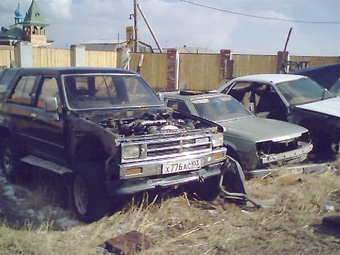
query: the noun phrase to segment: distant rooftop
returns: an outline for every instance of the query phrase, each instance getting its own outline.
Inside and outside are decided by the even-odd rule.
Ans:
[[[176,47],[162,48],[163,52],[165,52],[169,49],[175,49],[179,52],[177,53],[181,53],[200,54],[218,54],[218,53],[208,48],[196,47],[190,47],[185,45],[182,47]],[[159,52],[158,49],[154,49],[154,52]]]
[[[126,40],[118,40],[108,39],[110,40],[104,39],[95,39],[97,40],[92,40],[85,42],[80,43],[83,45],[86,44],[113,44],[126,43]]]
[[[196,47],[192,47],[184,45],[183,47],[175,47],[176,50],[180,53],[210,53],[214,54],[212,53],[218,53],[208,48]]]

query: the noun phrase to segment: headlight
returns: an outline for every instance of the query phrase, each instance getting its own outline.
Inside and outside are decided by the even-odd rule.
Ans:
[[[140,146],[138,145],[132,145],[130,146],[124,146],[123,150],[122,151],[122,157],[123,159],[127,159],[140,158],[141,152]]]
[[[223,133],[220,133],[216,134],[211,137],[212,145],[214,147],[222,146],[223,144]]]

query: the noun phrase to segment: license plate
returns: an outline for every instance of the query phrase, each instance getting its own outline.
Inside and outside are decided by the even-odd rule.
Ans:
[[[291,170],[292,174],[302,174],[304,172],[303,168],[295,168],[297,169],[293,169]]]
[[[196,170],[201,168],[201,160],[199,159],[187,159],[189,160],[184,160],[173,162],[163,164],[162,169],[162,174],[169,174],[174,173],[187,171]]]

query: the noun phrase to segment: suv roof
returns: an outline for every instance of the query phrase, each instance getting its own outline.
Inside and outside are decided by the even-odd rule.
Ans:
[[[82,72],[85,73],[95,73],[99,72],[106,73],[119,73],[132,74],[136,74],[136,72],[124,69],[118,68],[97,67],[38,67],[31,67],[29,68],[12,68],[12,70],[22,71],[29,72],[37,72],[41,71],[42,72],[64,74],[70,74]]]

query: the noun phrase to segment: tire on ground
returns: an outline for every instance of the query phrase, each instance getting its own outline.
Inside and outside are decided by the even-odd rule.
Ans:
[[[104,178],[103,169],[97,164],[93,162],[82,162],[77,164],[75,168],[75,173],[72,184],[72,197],[74,209],[78,219],[87,223],[90,223],[99,219],[109,212],[110,200],[104,184]]]
[[[14,141],[12,138],[6,138],[3,142],[1,148],[0,160],[3,173],[6,179],[11,183],[16,183],[21,176],[26,172],[27,168],[27,164],[26,164],[19,159],[23,156],[23,154],[19,147]]]

